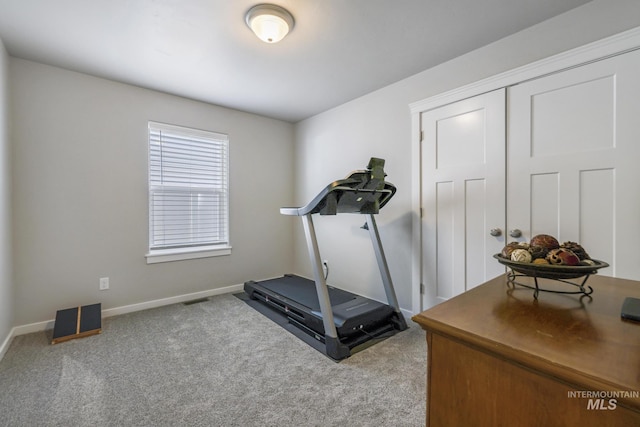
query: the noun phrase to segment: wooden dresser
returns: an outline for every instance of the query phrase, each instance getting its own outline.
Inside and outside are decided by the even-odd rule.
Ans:
[[[427,427],[475,426],[545,426],[640,426],[640,323],[622,320],[620,313],[625,296],[640,298],[640,282],[593,275],[586,282],[595,289],[591,297],[541,292],[535,301],[532,289],[507,284],[507,277],[503,275],[413,317],[426,331],[427,347]]]

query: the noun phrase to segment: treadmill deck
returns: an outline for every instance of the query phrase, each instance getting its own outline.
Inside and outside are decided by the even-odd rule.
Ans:
[[[314,282],[298,276],[292,275],[286,275],[280,278],[259,282],[263,287],[280,296],[290,296],[298,303],[305,306],[314,311],[320,311],[320,306],[318,297]],[[350,293],[330,286],[328,286],[329,295],[332,306],[342,304],[354,299],[356,295]]]
[[[257,299],[286,314],[293,323],[305,329],[309,328],[308,333],[324,336],[323,316],[319,304],[315,283],[311,280],[295,275],[287,274],[282,277],[258,282],[252,281],[244,283],[244,290],[253,299]],[[387,305],[340,289],[328,286],[329,296],[335,324],[338,336],[342,338],[358,335],[375,334],[380,327],[391,323],[391,318],[394,313],[393,309]]]

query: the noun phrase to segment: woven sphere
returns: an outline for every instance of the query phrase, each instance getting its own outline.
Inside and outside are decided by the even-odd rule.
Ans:
[[[524,249],[515,249],[511,254],[511,260],[514,261],[520,262],[529,263],[532,261],[532,257],[528,250]]]
[[[529,245],[525,242],[514,242],[516,241],[508,243],[503,249],[502,248],[501,254],[504,258],[511,259],[511,255],[515,249],[528,249]]]

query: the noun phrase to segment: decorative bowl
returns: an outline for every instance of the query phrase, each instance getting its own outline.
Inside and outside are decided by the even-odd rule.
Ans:
[[[527,276],[560,280],[561,279],[571,279],[597,273],[597,269],[608,267],[609,263],[593,259],[592,260],[596,265],[580,265],[574,266],[543,264],[537,264],[514,261],[503,257],[500,253],[492,256],[499,262],[517,272]]]

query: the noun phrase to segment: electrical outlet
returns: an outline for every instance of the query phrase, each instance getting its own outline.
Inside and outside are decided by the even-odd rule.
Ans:
[[[326,259],[322,261],[322,266],[325,278],[326,277],[328,276],[328,270],[329,268],[328,263],[328,259],[327,261]]]
[[[109,288],[109,277],[99,278],[99,290],[108,290]]]

